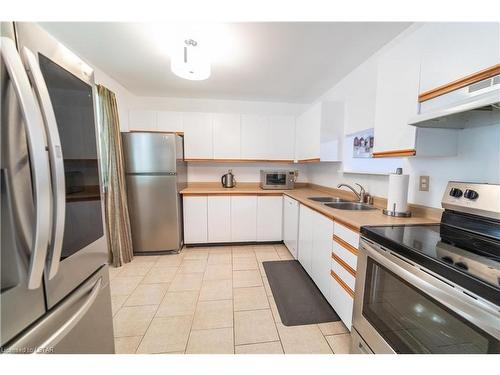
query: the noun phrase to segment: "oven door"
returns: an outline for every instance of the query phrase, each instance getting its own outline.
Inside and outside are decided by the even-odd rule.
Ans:
[[[355,290],[353,325],[374,353],[500,353],[500,332],[498,307],[465,294],[463,290],[441,280],[430,272],[424,270],[395,254],[366,239],[362,239],[358,259],[358,269]]]
[[[15,23],[19,46],[19,51],[29,75],[33,89],[38,99],[46,127],[51,168],[53,200],[52,211],[52,231],[45,273],[46,296],[48,307],[52,307],[82,283],[103,265],[107,263],[107,242],[104,234],[101,192],[101,178],[99,165],[98,132],[94,108],[94,86],[92,69],[34,23]]]

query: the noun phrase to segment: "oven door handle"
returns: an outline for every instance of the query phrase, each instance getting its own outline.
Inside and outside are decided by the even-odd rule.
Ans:
[[[66,199],[65,188],[65,178],[63,158],[60,139],[55,116],[49,93],[44,79],[35,55],[28,48],[24,47],[23,52],[26,70],[31,81],[40,106],[45,125],[48,143],[48,150],[50,162],[53,196],[53,207],[52,230],[49,247],[48,264],[48,278],[51,279],[56,275],[59,267],[62,248],[65,220]]]
[[[34,197],[35,212],[34,233],[32,240],[30,261],[27,285],[28,289],[36,289],[40,287],[45,264],[50,230],[51,215],[50,172],[43,121],[20,57],[17,51],[14,41],[6,37],[1,37],[1,55],[16,95],[24,122],[28,147],[30,158]]]
[[[361,241],[361,249],[365,251],[367,255],[380,264],[418,289],[447,307],[454,312],[471,322],[478,327],[487,332],[496,338],[500,340],[500,332],[499,323],[500,315],[498,311],[486,303],[475,299],[465,294],[461,291],[449,285],[428,273],[421,270],[415,266],[401,260],[401,264],[397,264],[389,259],[388,256],[382,253],[383,250],[377,250],[365,241]]]

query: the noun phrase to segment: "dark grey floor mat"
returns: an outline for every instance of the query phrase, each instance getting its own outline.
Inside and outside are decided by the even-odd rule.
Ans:
[[[339,321],[339,317],[324,297],[320,291],[298,261],[294,260],[289,260],[285,261],[274,261],[262,262],[282,321],[285,326],[290,326],[321,323]]]

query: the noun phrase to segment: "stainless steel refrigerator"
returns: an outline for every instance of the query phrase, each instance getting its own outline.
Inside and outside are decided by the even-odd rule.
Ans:
[[[173,133],[139,132],[132,132],[122,134],[125,164],[128,202],[131,225],[134,253],[149,253],[171,251],[180,251],[183,245],[182,211],[182,201],[180,192],[187,184],[187,169],[183,149],[183,137]]]
[[[97,126],[94,107],[95,89],[92,69],[36,24],[3,22],[1,26],[1,238],[0,348],[3,352],[24,353],[114,353],[114,347],[109,278],[107,241],[103,224],[102,190]]]

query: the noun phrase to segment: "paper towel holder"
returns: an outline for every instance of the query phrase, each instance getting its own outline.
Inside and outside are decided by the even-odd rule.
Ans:
[[[411,215],[411,211],[401,212],[396,211],[396,205],[395,203],[392,210],[383,209],[382,211],[384,215],[395,217],[410,217]],[[397,168],[396,170],[396,174],[402,174],[402,168]]]

